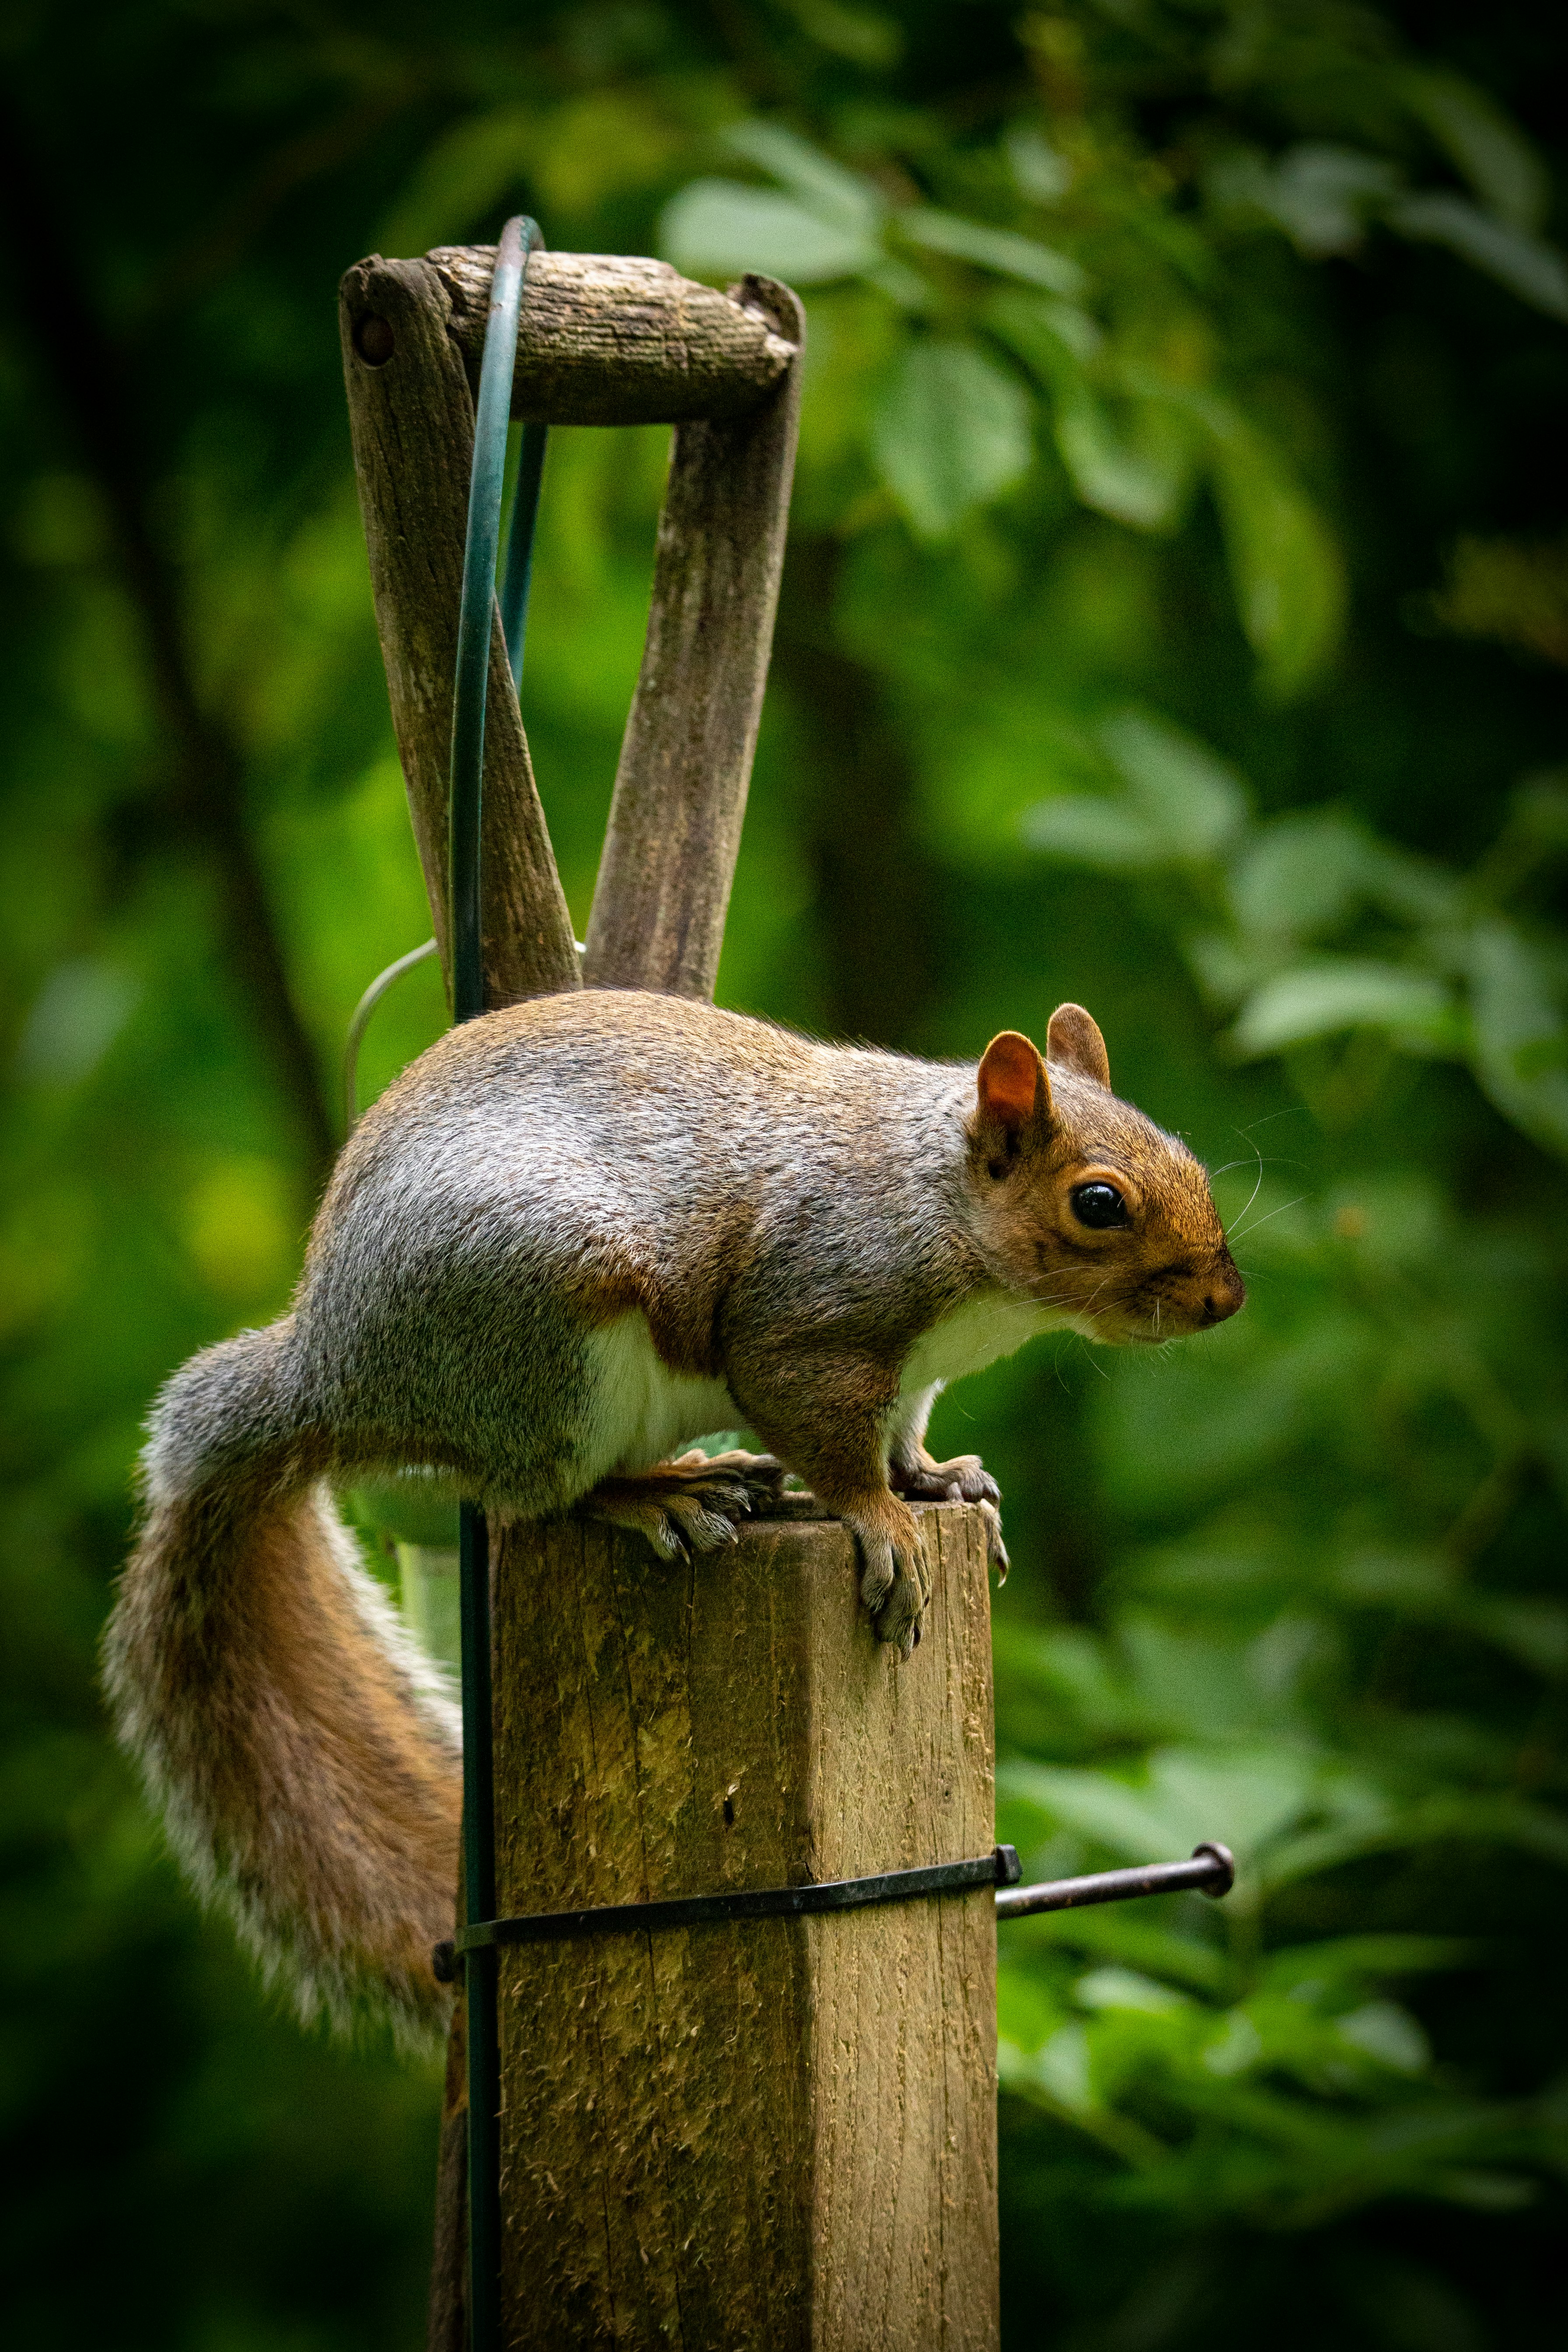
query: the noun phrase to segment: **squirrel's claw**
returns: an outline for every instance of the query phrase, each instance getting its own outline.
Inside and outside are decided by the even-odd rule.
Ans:
[[[988,1567],[996,1570],[999,1583],[1005,1580],[1010,1562],[1003,1538],[999,1508],[1002,1495],[995,1480],[985,1471],[978,1455],[963,1455],[939,1464],[922,1450],[918,1456],[890,1465],[889,1484],[894,1493],[911,1499],[967,1502],[979,1506],[985,1522]]]
[[[988,1567],[996,1570],[999,1584],[1005,1582],[1010,1566],[1009,1557],[1003,1538],[1000,1514],[994,1502],[984,1500],[980,1505],[986,1529]]]
[[[919,1529],[912,1528],[909,1538],[895,1538],[878,1526],[850,1521],[862,1559],[861,1598],[871,1618],[877,1638],[895,1649],[907,1661],[921,1638],[921,1625],[931,1594],[930,1574]]]

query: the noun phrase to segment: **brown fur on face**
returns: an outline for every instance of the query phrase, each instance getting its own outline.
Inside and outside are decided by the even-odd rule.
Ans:
[[[1245,1304],[1245,1286],[1229,1252],[1204,1167],[1181,1142],[1109,1091],[1109,1060],[1100,1031],[1084,1009],[1068,1003],[1053,1013],[1047,1034],[1048,1062],[1026,1037],[1006,1032],[992,1042],[978,1073],[976,1107],[971,1119],[969,1175],[977,1238],[1007,1288],[1057,1309],[1086,1336],[1109,1343],[1154,1343],[1216,1325]],[[1077,1213],[1073,1201],[1082,1187],[1109,1186],[1122,1203],[1126,1223],[1096,1228]]]

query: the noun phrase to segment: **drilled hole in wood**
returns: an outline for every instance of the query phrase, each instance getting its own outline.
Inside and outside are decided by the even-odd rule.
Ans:
[[[355,351],[366,364],[375,368],[384,365],[393,357],[395,347],[395,337],[390,321],[379,313],[367,312],[356,323],[353,333]]]

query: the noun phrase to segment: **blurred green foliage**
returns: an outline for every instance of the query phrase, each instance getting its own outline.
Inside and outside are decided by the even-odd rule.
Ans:
[[[138,1421],[157,1381],[195,1346],[281,1308],[335,1125],[341,1038],[363,984],[428,930],[385,710],[339,383],[332,286],[356,255],[484,236],[521,205],[563,247],[662,251],[701,275],[772,268],[805,289],[811,340],[791,564],[721,989],[725,1002],[921,1051],[961,1054],[1074,996],[1100,1018],[1119,1086],[1210,1159],[1252,1290],[1248,1313],[1206,1339],[1137,1363],[1047,1344],[943,1401],[938,1442],[982,1445],[1007,1489],[1015,1576],[996,1601],[1000,1820],[1036,1874],[1230,1842],[1243,1863],[1237,1894],[1008,1927],[1001,1969],[1005,2338],[1111,2352],[1252,2344],[1447,2352],[1555,2344],[1568,2098],[1559,1953],[1567,1921],[1562,1166],[1568,1141],[1563,928],[1568,268],[1559,243],[1561,29],[1528,5],[1353,8],[1332,0],[741,1],[284,9],[259,0],[96,2],[6,17],[6,320],[0,338],[6,710],[3,1628],[7,2315],[19,2339],[246,2352],[420,2341],[437,2091],[433,2074],[301,2039],[180,1891],[100,1718],[93,1647],[130,1520]],[[545,492],[525,714],[569,897],[581,929],[642,628],[665,436],[557,433]],[[371,1092],[443,1025],[428,965],[377,1013],[362,1066]]]

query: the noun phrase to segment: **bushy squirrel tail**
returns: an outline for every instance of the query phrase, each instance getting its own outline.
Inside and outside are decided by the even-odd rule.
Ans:
[[[452,1934],[461,1803],[460,1719],[439,1672],[416,1647],[338,1519],[306,1432],[289,1425],[287,1320],[204,1351],[176,1374],[157,1402],[145,1455],[146,1516],[105,1633],[104,1675],[120,1738],[137,1760],[181,1864],[201,1895],[227,1909],[268,1975],[287,1980],[303,2014],[345,2025],[363,2010],[380,2010],[406,2035],[421,2039],[444,2024],[449,2001],[431,1969],[432,1946]]]

